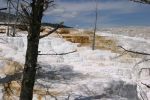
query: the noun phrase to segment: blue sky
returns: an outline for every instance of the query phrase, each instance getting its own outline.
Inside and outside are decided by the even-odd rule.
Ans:
[[[128,0],[97,0],[98,2],[98,27],[113,27],[132,26],[150,26],[150,5],[141,4],[132,2]],[[56,8],[54,9],[49,9],[45,12],[45,16],[43,19],[43,21],[48,22],[57,22],[64,21],[66,25],[77,27],[87,28],[92,27],[95,19],[95,14],[94,12],[95,8],[95,4],[94,0],[55,0]]]
[[[98,2],[98,25],[96,26],[101,27],[113,27],[132,26],[150,26],[150,5],[146,4],[141,4],[129,1],[130,0],[97,0]],[[55,8],[50,8],[44,13],[43,22],[59,23],[60,22],[64,21],[66,25],[74,27],[89,28],[90,28],[94,26],[95,16],[95,0],[54,0],[56,5]],[[0,7],[6,7],[6,2],[3,2],[6,0],[0,0]]]

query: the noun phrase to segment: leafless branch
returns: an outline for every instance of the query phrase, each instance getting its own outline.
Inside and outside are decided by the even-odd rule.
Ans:
[[[40,55],[66,55],[72,53],[77,52],[77,50],[73,50],[75,51],[72,51],[64,53],[61,53],[57,54],[59,53],[51,54],[37,54]]]
[[[141,82],[141,84],[145,85],[146,87],[150,89],[150,85],[148,85],[144,83]]]
[[[29,5],[30,5],[30,2],[26,1],[27,0],[22,0],[23,2]]]
[[[0,10],[7,10],[7,8],[0,8]]]
[[[30,14],[28,10],[26,9],[24,5],[21,5],[22,10],[26,17],[29,18],[30,18]]]
[[[138,51],[128,50],[121,46],[117,46],[123,49],[125,51],[122,53],[123,54],[119,56],[119,57],[123,55],[124,52],[128,52],[127,53],[129,52],[131,53],[138,54],[148,56],[150,55],[149,53],[140,52]],[[132,69],[134,71],[137,65],[138,65],[144,62],[150,61],[150,59],[149,58],[145,58],[135,64]],[[140,76],[141,71],[144,69],[149,69],[150,70],[149,66],[148,68],[140,68],[140,71],[138,72]]]
[[[128,53],[129,52],[123,51],[121,54],[113,58],[114,59],[116,59],[123,56],[124,55]]]
[[[144,4],[150,4],[150,0],[129,0],[131,1]]]
[[[49,35],[58,30],[63,23],[62,21],[57,27],[50,31],[46,34],[42,35],[39,37],[40,39],[45,37]]]
[[[135,64],[136,65],[132,68],[134,68],[138,65],[144,62],[149,61],[150,61],[150,59],[144,59],[142,60]]]
[[[50,95],[52,97],[56,100],[58,100],[57,97],[52,94],[48,91],[48,88],[46,88],[47,90],[46,89],[46,94]]]
[[[147,53],[136,51],[128,50],[121,46],[117,46],[123,49],[125,51],[136,54],[146,55],[150,55],[149,53]]]
[[[148,98],[146,94],[143,90],[141,86],[137,83],[138,88],[139,86],[139,92],[141,93],[139,93],[141,97],[142,100],[148,100]]]

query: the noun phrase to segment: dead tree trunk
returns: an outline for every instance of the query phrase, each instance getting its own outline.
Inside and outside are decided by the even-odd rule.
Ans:
[[[29,28],[29,33],[27,39],[28,44],[27,42],[27,44],[26,59],[24,68],[22,84],[21,87],[20,100],[32,100],[33,94],[33,90],[35,79],[37,63],[38,51],[39,39],[40,33],[41,21],[43,14],[43,12],[44,0],[32,0],[32,4],[31,8],[32,6],[31,16],[29,23],[30,23]]]
[[[48,5],[48,4],[52,4],[50,5],[52,8],[54,0],[32,0],[31,5],[30,3],[31,8],[31,12],[30,10],[28,11],[22,4],[22,9],[26,17],[29,22],[29,27],[27,39],[27,47],[25,63],[23,74],[23,78],[21,86],[20,100],[32,100],[33,95],[33,91],[35,79],[36,72],[37,68],[37,64],[38,52],[39,39],[43,38],[56,31],[63,23],[63,22],[55,28],[47,33],[48,34],[40,35],[40,33],[41,21],[43,16],[43,12],[47,9]]]
[[[9,27],[10,21],[10,8],[11,10],[10,6],[10,2],[12,1],[8,0],[7,2],[8,14],[8,21],[7,25],[8,23],[7,30],[7,36],[11,35],[10,34],[10,25]]]
[[[13,35],[11,36],[15,37],[16,31],[16,25],[18,21],[19,17],[18,19],[19,15],[18,17],[19,9],[19,1],[21,0],[17,0],[16,15],[16,18],[15,23],[13,27]]]
[[[95,50],[95,41],[96,35],[97,25],[98,13],[98,4],[97,0],[95,0],[95,5],[96,3],[95,8],[95,16],[94,29],[93,37],[92,44],[92,50]]]

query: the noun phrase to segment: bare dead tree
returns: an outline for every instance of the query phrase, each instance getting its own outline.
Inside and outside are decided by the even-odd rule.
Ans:
[[[22,1],[20,0],[4,0],[2,1],[7,2],[7,8],[6,8],[3,10],[8,9],[7,23],[6,25],[8,26],[7,29],[7,36],[13,36],[14,38],[16,31],[16,25],[18,21],[19,17],[19,1]],[[10,17],[11,13],[11,9],[15,10],[15,15],[16,19],[15,20],[15,24],[13,25],[12,23],[13,27],[13,34],[10,34],[10,29],[11,23],[10,25],[11,15]]]
[[[95,0],[95,16],[94,29],[93,37],[92,46],[92,50],[95,50],[95,39],[96,35],[97,25],[98,13],[98,4],[97,0]]]
[[[20,100],[32,100],[33,94],[33,89],[35,81],[35,77],[38,65],[37,67],[37,63],[38,53],[39,40],[51,34],[57,30],[60,26],[60,24],[64,24],[62,23],[61,23],[55,28],[46,34],[44,35],[40,35],[41,21],[43,16],[43,12],[49,7],[52,7],[54,4],[54,0],[33,0],[26,2],[28,1],[22,0],[27,3],[25,4],[27,5],[23,5],[23,3],[21,6],[23,14],[22,15],[25,20],[26,24],[30,25],[29,26],[28,28],[27,45],[27,49],[26,53],[25,64],[23,72],[23,77],[21,87]]]
[[[17,0],[16,4],[17,3],[16,12],[15,16],[16,15],[15,25],[14,23],[13,31],[13,35],[11,36],[15,37],[16,31],[16,25],[18,21],[19,17],[19,1],[21,0]]]
[[[10,21],[10,13],[11,5],[10,4],[11,0],[7,0],[7,4],[8,12],[8,23],[7,32],[7,36],[11,35],[10,34],[10,25],[9,27]]]

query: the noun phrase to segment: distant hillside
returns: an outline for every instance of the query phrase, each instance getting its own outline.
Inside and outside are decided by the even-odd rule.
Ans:
[[[0,22],[7,22],[8,20],[8,13],[2,12],[0,12]],[[11,14],[10,15],[10,22],[13,22],[15,19],[15,15]]]
[[[56,27],[58,26],[58,24],[46,23],[42,23],[42,26],[45,26]],[[72,28],[72,27],[64,25],[59,26],[62,28]]]
[[[2,12],[0,12],[0,22],[7,22],[8,20],[8,13]],[[46,26],[57,27],[58,25],[59,24],[46,23],[42,23],[42,26]],[[16,18],[16,16],[14,14],[10,14],[10,22],[14,22]],[[72,28],[72,27],[64,25],[59,26],[62,28]]]

